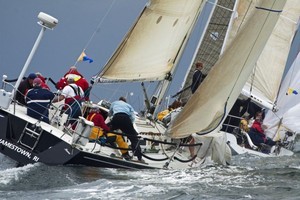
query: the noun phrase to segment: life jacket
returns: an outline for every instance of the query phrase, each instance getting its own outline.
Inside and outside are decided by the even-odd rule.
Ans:
[[[75,118],[76,118],[82,114],[81,111],[81,104],[84,100],[84,99],[81,95],[79,86],[77,86],[77,91],[72,85],[68,85],[74,90],[74,93],[77,94],[73,97],[69,97],[65,99],[65,104],[66,104],[64,108],[65,109],[67,114],[70,114],[70,117]],[[71,107],[71,109],[69,109],[69,106]]]
[[[90,133],[89,139],[94,140],[95,140],[102,136],[104,133],[103,129],[97,126],[94,126],[91,130],[91,135]],[[93,113],[92,115],[87,117],[87,120],[92,121],[96,114],[97,113]]]
[[[83,98],[82,98],[80,94],[80,90],[79,86],[77,86],[77,90],[71,85],[69,85],[73,90],[75,94],[75,96],[73,97],[68,97],[65,99],[65,103],[69,105],[72,105],[75,100],[79,101],[80,102],[81,102]]]
[[[165,116],[170,113],[169,109],[165,109],[167,110],[162,111],[157,114],[157,119],[161,121],[162,121]]]

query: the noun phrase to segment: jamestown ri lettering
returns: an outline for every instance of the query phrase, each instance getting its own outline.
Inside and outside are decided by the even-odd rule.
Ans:
[[[18,153],[27,157],[30,159],[31,159],[31,153],[11,143],[2,139],[0,139],[0,144],[9,148],[17,152]]]

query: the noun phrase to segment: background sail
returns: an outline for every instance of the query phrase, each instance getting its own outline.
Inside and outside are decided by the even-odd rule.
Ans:
[[[196,132],[205,132],[217,127],[228,113],[234,103],[238,97],[249,76],[251,73],[255,64],[274,28],[280,15],[280,12],[274,12],[282,10],[286,1],[277,0],[264,0],[257,6],[264,9],[256,9],[246,24],[236,37],[230,46],[224,53],[210,72],[204,81],[172,123],[168,129],[170,136],[174,138],[182,138]],[[266,10],[271,9],[276,11]]]
[[[149,81],[162,80],[166,77],[168,73],[172,71],[176,60],[181,53],[184,46],[198,15],[201,11],[203,7],[203,0],[152,0],[148,6],[144,10],[135,25],[127,35],[116,51],[100,73],[98,75],[103,81],[107,80],[122,81]]]
[[[266,131],[267,136],[271,138],[275,138],[274,137],[280,124],[280,120],[282,119],[281,124],[292,131],[300,132],[300,102],[299,98],[300,92],[300,52],[298,55],[288,72],[283,81],[279,92],[277,104],[278,110],[276,113],[268,111],[265,117],[264,122],[268,127]],[[299,93],[294,95],[293,93],[289,94],[287,93],[289,88],[291,88]]]
[[[260,104],[267,108],[272,109],[273,105],[276,100],[281,81],[291,44],[291,42],[297,28],[297,22],[299,17],[300,11],[300,6],[299,1],[295,0],[288,0],[280,17],[261,55],[257,62],[252,75],[247,82],[244,88],[242,93],[248,96],[254,96],[254,100],[257,99]]]
[[[199,61],[203,63],[204,67],[202,71],[204,75],[207,75],[211,68],[216,63],[219,58],[223,44],[227,31],[229,24],[233,11],[232,11],[235,5],[236,0],[218,0],[217,3],[218,4],[215,8],[207,29],[204,37],[203,41],[200,41],[199,45],[198,50],[195,54],[193,59],[189,67],[188,72],[185,77],[183,83],[182,89],[189,87],[192,83],[192,78],[195,68],[195,63]],[[192,90],[188,89],[180,94],[179,98],[182,102],[186,102],[191,95],[191,91]]]

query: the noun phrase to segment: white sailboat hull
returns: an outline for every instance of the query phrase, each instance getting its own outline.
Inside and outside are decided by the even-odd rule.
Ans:
[[[282,147],[279,147],[273,146],[270,153],[264,153],[260,151],[248,148],[247,148],[244,146],[239,145],[236,138],[233,134],[225,132],[223,133],[226,134],[227,140],[227,142],[230,147],[232,151],[233,156],[234,155],[249,154],[261,157],[270,157],[287,156],[291,156],[294,154],[293,151],[291,151]]]

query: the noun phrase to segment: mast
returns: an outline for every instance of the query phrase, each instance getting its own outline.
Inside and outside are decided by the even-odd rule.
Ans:
[[[20,73],[16,83],[11,94],[13,96],[15,96],[15,94],[26,72],[28,67],[29,66],[34,55],[43,37],[44,33],[47,30],[45,29],[53,30],[56,25],[58,24],[58,20],[55,18],[45,13],[41,12],[40,12],[38,16],[39,20],[41,20],[37,23],[42,27],[40,32],[29,55]],[[8,102],[8,104],[3,108],[7,109],[12,100],[11,98]]]

